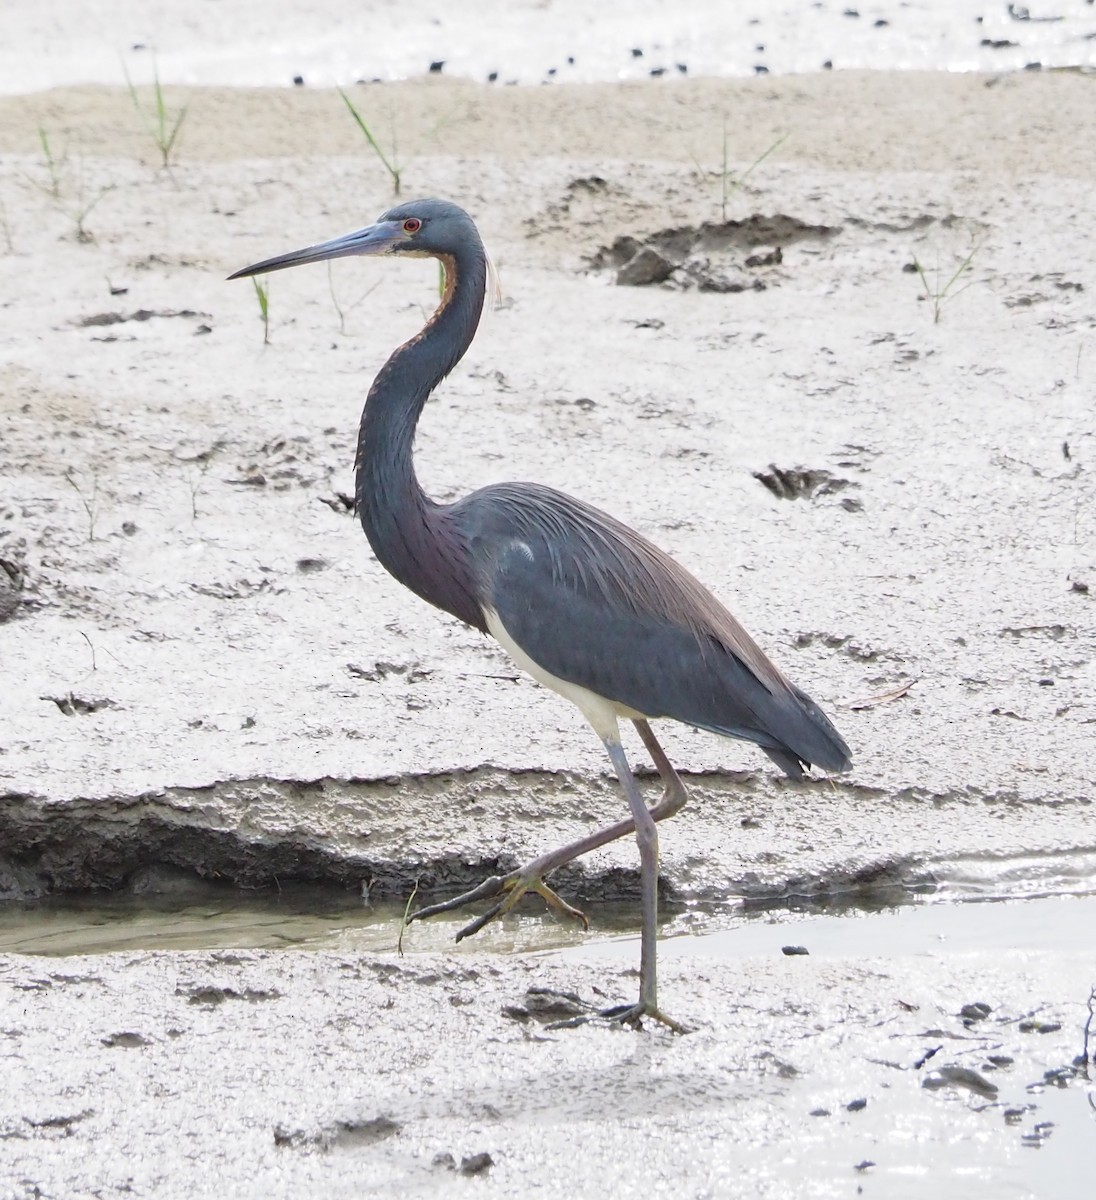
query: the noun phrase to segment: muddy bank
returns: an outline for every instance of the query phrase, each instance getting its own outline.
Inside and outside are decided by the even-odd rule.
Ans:
[[[148,894],[162,868],[174,885],[177,873],[252,889],[306,883],[361,890],[380,900],[467,890],[487,875],[509,872],[534,855],[619,818],[618,786],[610,777],[482,769],[377,782],[241,780],[194,789],[174,788],[128,798],[84,799],[59,804],[9,793],[0,812],[0,898],[30,898],[96,888]],[[912,789],[900,794],[824,781],[790,784],[768,774],[685,775],[692,799],[686,813],[663,831],[662,882],[666,899],[686,903],[786,897],[881,898],[904,889],[931,890],[978,876],[1012,890],[1022,863],[1032,875],[1067,877],[1085,862],[1087,797],[1041,802],[969,788],[959,795],[932,795]],[[559,872],[557,883],[579,904],[635,899],[638,893],[638,867],[630,838]]]

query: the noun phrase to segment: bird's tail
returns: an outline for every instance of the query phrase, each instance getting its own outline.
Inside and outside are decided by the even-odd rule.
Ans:
[[[813,700],[794,685],[789,684],[789,714],[793,718],[784,722],[779,745],[761,744],[768,756],[792,778],[803,776],[803,766],[816,766],[830,772],[843,772],[851,766],[851,751],[827,716]]]

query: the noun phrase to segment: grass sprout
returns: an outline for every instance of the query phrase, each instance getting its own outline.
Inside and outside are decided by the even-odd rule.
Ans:
[[[67,159],[67,150],[59,155],[55,153],[51,145],[47,131],[43,126],[38,126],[38,134],[49,181],[46,185],[36,185],[55,201],[60,201]]]
[[[85,224],[86,219],[91,212],[108,193],[113,189],[113,185],[109,185],[99,190],[89,201],[81,188],[77,204],[66,210],[73,221],[75,225],[77,240],[83,243],[89,243],[95,240],[93,235]]]
[[[80,485],[71,466],[64,473],[64,478],[77,494],[86,513],[88,525],[88,542],[96,541],[96,522],[98,514],[98,475],[93,473],[90,497]]]
[[[113,190],[114,184],[109,184],[90,194],[85,184],[83,160],[77,159],[74,173],[67,149],[59,154],[51,142],[49,132],[39,125],[38,134],[48,181],[44,183],[34,179],[29,180],[37,189],[49,197],[60,210],[73,221],[77,240],[83,244],[95,240],[86,225],[86,219],[107,193]],[[11,251],[11,234],[5,210],[0,212],[0,231]]]
[[[924,298],[932,302],[933,308],[933,324],[939,324],[945,304],[974,284],[977,280],[969,279],[963,282],[965,276],[972,270],[973,262],[981,246],[977,243],[958,264],[952,273],[945,280],[938,265],[934,268],[931,282],[923,265],[915,255],[913,259],[913,268],[919,279],[924,290]]]
[[[726,224],[728,202],[759,165],[768,158],[791,136],[785,133],[775,141],[750,164],[741,175],[733,176],[729,172],[727,125],[725,117],[723,123],[722,168],[720,173],[721,195],[721,220]]]
[[[252,276],[251,279],[258,303],[263,326],[263,345],[270,345],[270,307],[269,303],[270,285],[268,280],[261,281],[257,276]]]
[[[132,103],[160,155],[162,169],[170,172],[172,156],[177,147],[178,141],[189,107],[189,100],[174,112],[168,107],[157,70],[154,64],[152,105],[150,110],[143,104],[137,89],[126,70],[125,74],[127,86]]]
[[[343,89],[339,87],[338,92],[348,110],[372,149],[388,173],[392,183],[394,196],[399,196],[401,189],[401,169],[398,163],[394,137],[391,158],[384,152],[370,128],[352,101]]]

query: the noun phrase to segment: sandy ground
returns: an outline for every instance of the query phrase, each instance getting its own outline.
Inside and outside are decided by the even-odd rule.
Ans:
[[[666,886],[686,898],[925,876],[957,857],[1001,863],[1095,846],[1096,534],[1093,475],[1093,81],[1076,75],[847,76],[494,91],[438,80],[357,92],[384,139],[396,133],[406,193],[448,195],[473,211],[501,269],[506,299],[426,415],[419,443],[423,480],[443,500],[497,478],[537,478],[611,509],[670,551],[721,594],[789,674],[833,713],[857,760],[841,781],[792,787],[746,746],[667,728],[669,753],[690,775],[697,801],[662,834]],[[516,674],[498,650],[408,596],[377,567],[338,495],[349,492],[356,415],[372,372],[431,308],[437,276],[423,265],[338,263],[273,279],[267,346],[252,289],[222,277],[256,258],[366,224],[391,202],[389,182],[332,93],[195,91],[175,166],[165,172],[124,91],[77,89],[0,100],[0,553],[9,619],[0,626],[0,886],[11,895],[86,884],[121,886],[151,860],[257,883],[277,876],[376,881],[389,890],[476,877],[622,812],[598,746],[576,713]],[[538,1109],[496,1105],[507,1139],[364,1135],[384,1147],[382,1175],[361,1175],[362,1155],[312,1154],[338,1121],[411,1119],[388,1093],[363,1110],[362,1045],[329,1040],[347,1021],[398,1047],[393,1069],[444,1079],[453,1054],[495,1079],[507,1060],[515,1097],[536,1094],[528,1072],[499,1050],[499,1021],[456,1020],[404,988],[390,1021],[367,988],[331,983],[327,960],[262,957],[252,989],[296,990],[295,1006],[223,1005],[218,1011],[282,1013],[271,1034],[295,1071],[337,1070],[356,1099],[336,1102],[321,1082],[275,1121],[267,1106],[236,1195],[379,1193],[408,1185],[390,1156],[488,1151],[511,1167],[444,1186],[525,1195],[533,1178],[604,1191],[597,1137],[615,1092],[537,1137]],[[707,1032],[668,1051],[598,1029],[550,1046],[562,1064],[548,1086],[563,1110],[574,1063],[675,1054],[683,1092],[709,1094],[689,1072],[710,1052],[728,1080],[719,1122],[685,1105],[670,1119],[641,1087],[608,1161],[630,1161],[624,1130],[661,1139],[666,1117],[686,1149],[717,1138],[751,1145],[758,1186],[675,1159],[695,1195],[851,1195],[850,1159],[831,1191],[764,1186],[770,1087],[723,1001],[748,984],[727,969],[702,997],[670,971],[664,1002]],[[73,1010],[61,987],[2,1021],[13,1061],[30,1072],[5,1120],[43,1119],[0,1144],[43,1194],[89,1194],[97,1171],[78,1165],[132,1095],[120,1048],[89,1061],[86,1105],[47,1035]],[[194,1135],[186,1195],[213,1194],[263,1076],[242,1071],[228,1092],[169,1038],[177,963],[147,956],[62,968],[102,978],[115,1023],[160,1035],[180,1092],[206,1097],[137,1146],[133,1132],[105,1145],[113,1157],[162,1152],[180,1124]],[[852,1015],[825,1077],[860,1079],[874,1050],[859,1034],[907,983],[859,987],[877,968],[856,963],[806,982],[810,1024],[832,1029],[831,1004]],[[622,236],[677,247],[685,261],[665,286],[615,287],[612,248]],[[1083,997],[1061,961],[1034,959],[999,988],[1077,1014]],[[628,892],[635,850],[625,845],[595,857],[573,880],[579,898]],[[484,964],[488,1012],[510,1003],[537,966]],[[724,117],[734,173],[789,136],[725,201],[720,175]],[[757,475],[813,471],[807,495],[778,499]],[[968,256],[971,271],[934,305],[910,265],[916,255],[938,294]],[[954,1013],[961,984],[939,963],[935,1003]],[[798,1101],[784,1134],[808,1148],[811,1104]],[[793,1011],[795,990],[774,976],[770,1008]],[[580,968],[546,981],[587,991]],[[346,969],[370,980],[381,970],[366,956]],[[189,1125],[201,1107],[232,1120]],[[36,964],[11,960],[13,977],[40,974]]]

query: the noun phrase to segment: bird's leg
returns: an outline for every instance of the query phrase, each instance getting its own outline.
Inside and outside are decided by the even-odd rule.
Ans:
[[[665,785],[665,792],[662,800],[650,810],[653,818],[657,821],[673,815],[679,811],[687,801],[688,795],[683,783],[658,742],[647,719],[634,719],[633,723],[654,763]]]
[[[544,883],[544,877],[568,862],[635,831],[635,820],[629,817],[536,858],[509,875],[489,877],[476,887],[451,899],[418,909],[407,918],[409,922],[452,911],[479,900],[502,896],[500,900],[486,912],[461,929],[456,936],[457,942],[476,933],[492,920],[510,911],[526,892],[534,891],[556,910],[589,926],[582,911],[568,904]],[[648,811],[652,821],[660,821],[678,812],[687,800],[687,791],[670,763],[646,720],[636,719],[634,724],[665,785],[665,791],[661,800]]]
[[[664,1024],[676,1032],[683,1032],[682,1027],[659,1010],[657,1000],[657,971],[658,835],[655,819],[644,803],[636,781],[618,738],[602,737],[632,813],[641,865],[641,894],[642,916],[640,982],[640,996],[637,1004],[606,1010],[601,1015],[625,1023],[636,1024],[642,1016],[647,1016]],[[668,762],[659,747],[659,755],[668,768]],[[644,731],[637,722],[642,737]]]

